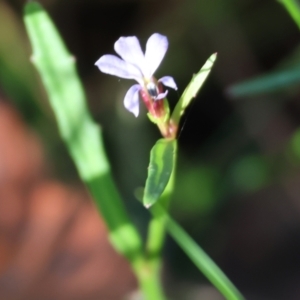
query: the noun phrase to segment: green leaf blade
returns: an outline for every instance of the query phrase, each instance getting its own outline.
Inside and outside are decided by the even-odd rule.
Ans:
[[[84,91],[76,70],[74,57],[68,51],[58,31],[47,13],[40,4],[33,2],[29,2],[25,7],[25,24],[33,50],[32,61],[39,72],[49,98],[51,106],[56,116],[60,133],[63,139],[66,143],[82,178],[89,179],[94,177],[103,172],[106,172],[109,168],[107,160],[96,154],[103,152],[102,142],[99,138],[100,130],[99,126],[93,122],[86,103],[86,99]],[[89,135],[89,142],[85,142]]]
[[[110,239],[116,250],[124,255],[134,264],[140,261],[142,256],[142,241],[139,234],[127,215],[124,205],[118,193],[111,175],[109,162],[106,155],[100,128],[93,120],[88,108],[84,90],[75,67],[75,59],[69,52],[50,17],[40,4],[33,2],[28,2],[25,7],[24,22],[33,51],[32,60],[40,75],[56,118],[59,132],[68,149],[71,156],[77,168],[80,177],[88,187],[103,218],[108,226]]]
[[[150,209],[151,213],[155,216],[160,216],[164,215],[166,222],[166,227],[168,232],[190,259],[195,265],[206,277],[220,292],[227,300],[246,300],[243,296],[235,286],[230,280],[216,264],[206,253],[189,235],[167,212],[163,207],[163,206],[158,203],[158,205],[156,205]]]
[[[269,93],[273,93],[287,89],[291,87],[299,85],[300,79],[300,73],[299,68],[294,67],[287,70],[277,71],[272,72],[268,74],[259,76],[239,83],[235,84],[228,89],[227,92],[231,97],[239,97],[250,96],[261,95]]]
[[[286,9],[290,15],[291,17],[297,25],[300,30],[300,6],[298,1],[296,0],[278,0],[279,2],[283,4],[283,5]]]
[[[172,114],[171,119],[174,124],[179,124],[181,116],[184,114],[185,110],[192,100],[194,98],[195,98],[200,89],[204,83],[210,72],[212,68],[217,57],[217,53],[213,53],[208,59],[198,73],[194,75],[191,81],[183,93],[176,106]]]
[[[154,204],[160,197],[164,191],[169,181],[174,168],[175,162],[174,163],[177,140],[174,140],[161,139],[156,142],[150,153],[150,163],[148,169],[148,175],[144,192],[143,203],[146,208],[148,208]]]

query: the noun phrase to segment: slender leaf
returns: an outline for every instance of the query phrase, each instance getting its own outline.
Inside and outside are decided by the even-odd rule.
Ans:
[[[43,10],[42,6],[35,2],[29,2],[25,7],[25,24],[33,50],[32,61],[40,74],[57,120],[59,132],[67,147],[73,159],[81,178],[88,187],[95,200],[97,206],[108,226],[110,238],[114,246],[134,264],[141,258],[141,239],[136,229],[129,219],[111,176],[109,163],[105,153],[100,128],[93,120],[88,109],[84,91],[75,68],[75,60],[67,50],[58,32],[47,13]]]
[[[277,71],[273,72],[269,74],[260,76],[231,86],[228,90],[228,94],[233,97],[250,96],[267,93],[276,92],[295,85],[299,85],[300,81],[300,68],[293,67],[287,70]]]
[[[298,0],[277,0],[281,3],[282,3],[290,15],[293,20],[294,20],[300,30],[300,5]]]
[[[148,208],[154,204],[158,200],[165,189],[170,179],[172,172],[173,172],[176,147],[177,142],[175,140],[159,139],[156,143],[152,149],[150,155],[150,163],[148,169],[148,175],[144,192],[143,203],[146,208]]]
[[[231,86],[228,90],[229,95],[233,97],[250,96],[261,94],[265,93],[276,92],[294,85],[299,85],[300,79],[300,69],[295,65],[290,68],[285,70],[279,71],[275,71],[266,75],[263,75]],[[298,0],[278,0],[285,8],[300,30],[300,5]]]
[[[205,63],[198,73],[194,75],[191,81],[183,93],[176,106],[172,114],[171,119],[175,124],[179,124],[181,116],[184,114],[185,110],[192,100],[194,98],[195,98],[198,92],[202,86],[209,74],[217,57],[217,53],[213,53]]]
[[[158,203],[150,209],[152,214],[155,216],[159,216],[164,215],[166,220],[166,226],[168,232],[183,250],[191,260],[197,267],[208,279],[220,292],[228,300],[243,300],[244,298],[238,290],[228,278],[222,271],[205,252],[185,231],[176,221],[171,218],[163,207]]]

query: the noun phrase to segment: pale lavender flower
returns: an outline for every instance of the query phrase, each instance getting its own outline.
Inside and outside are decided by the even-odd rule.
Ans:
[[[135,80],[139,83],[134,85],[127,91],[124,100],[124,107],[137,117],[139,113],[139,91],[150,113],[155,113],[155,107],[157,106],[154,102],[165,98],[168,92],[168,91],[163,92],[161,85],[161,83],[166,86],[178,90],[174,79],[170,76],[165,76],[157,80],[152,76],[159,66],[168,48],[168,41],[167,37],[157,33],[153,33],[148,40],[146,46],[145,55],[136,36],[125,37],[121,37],[114,43],[114,49],[121,58],[114,55],[103,55],[95,64],[102,72],[122,78]]]

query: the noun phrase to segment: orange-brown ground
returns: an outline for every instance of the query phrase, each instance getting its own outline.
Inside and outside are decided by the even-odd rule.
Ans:
[[[6,103],[0,101],[0,299],[7,300],[23,299],[52,300],[68,299],[77,300],[85,300],[102,299],[108,300],[121,299],[135,288],[135,281],[127,263],[122,257],[115,253],[108,241],[106,228],[85,191],[78,187],[71,187],[52,179],[47,178],[45,171],[47,165],[43,156],[43,148],[38,138],[28,128],[14,109]]]

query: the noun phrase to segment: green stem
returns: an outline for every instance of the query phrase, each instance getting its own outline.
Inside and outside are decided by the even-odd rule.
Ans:
[[[161,271],[161,252],[164,242],[166,234],[166,217],[164,213],[158,213],[154,215],[150,221],[148,229],[148,236],[146,244],[146,254],[147,266],[151,271],[150,273],[156,274],[156,278],[147,278],[150,276],[142,276],[142,278],[145,282],[147,288],[150,286],[154,285],[158,286],[160,283],[159,279]],[[175,173],[175,169],[177,154],[177,144],[175,144],[174,157],[174,165],[172,173],[168,183],[163,193],[158,201],[165,209],[168,209],[170,199],[174,189]],[[160,290],[156,290],[156,292],[160,292],[161,294],[160,298],[158,298],[158,293],[156,299],[164,299],[163,295]]]
[[[288,12],[297,25],[300,30],[300,6],[298,1],[296,0],[279,0],[277,1],[281,2]]]
[[[164,214],[166,221],[166,226],[169,233],[177,243],[183,250],[198,268],[207,278],[220,292],[227,300],[244,300],[243,296],[228,278],[221,270],[205,252],[184,230],[184,229],[173,220],[159,203],[158,203],[151,208],[151,213],[155,216]]]
[[[137,265],[136,266],[135,274],[136,274],[139,284],[141,290],[143,294],[143,300],[166,300],[162,287],[161,283],[160,274],[160,261],[155,262],[158,264],[154,264],[152,260],[152,262],[141,261],[141,264]]]
[[[154,216],[150,221],[148,229],[148,236],[146,246],[146,253],[147,257],[151,260],[151,259],[156,260],[160,255],[163,245],[165,237],[166,231],[165,225],[166,221],[165,214],[161,213],[163,214],[158,214]],[[158,201],[162,205],[167,209],[169,205],[170,199],[174,189],[175,173],[175,167],[165,190],[162,195]]]

